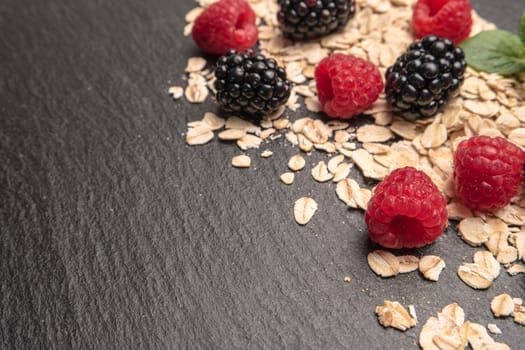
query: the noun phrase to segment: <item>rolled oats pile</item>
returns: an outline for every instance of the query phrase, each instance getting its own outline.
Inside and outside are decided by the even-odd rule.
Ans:
[[[310,171],[312,180],[320,183],[335,182],[340,205],[365,211],[374,189],[362,187],[350,175],[350,170],[356,166],[365,178],[380,181],[397,168],[412,166],[426,173],[446,198],[449,219],[457,221],[457,233],[467,245],[483,248],[472,257],[472,261],[456,267],[459,279],[474,289],[486,289],[496,283],[502,266],[511,276],[525,272],[525,197],[523,190],[506,206],[490,214],[474,212],[455,199],[452,181],[454,151],[461,141],[476,135],[500,136],[523,149],[525,145],[525,73],[509,77],[481,72],[467,68],[459,94],[435,117],[410,121],[394,115],[383,92],[364,114],[373,118],[373,122],[356,127],[344,120],[333,119],[327,122],[318,117],[320,109],[314,77],[316,65],[324,58],[336,53],[350,54],[368,60],[377,66],[384,77],[386,71],[414,40],[410,23],[415,0],[357,0],[354,17],[339,31],[308,42],[293,42],[282,37],[277,18],[279,6],[274,0],[248,0],[257,17],[258,48],[263,55],[273,59],[286,70],[288,79],[294,84],[286,105],[257,123],[239,118],[232,114],[223,119],[210,110],[201,119],[189,121],[185,137],[188,145],[203,145],[215,139],[234,141],[241,154],[235,156],[228,166],[246,168],[256,154],[272,162],[272,151],[259,149],[276,140],[284,138],[298,152],[282,167],[290,169],[275,179],[293,187],[294,172]],[[457,304],[451,304],[424,324],[420,338],[423,349],[462,349],[469,342],[472,348],[486,344],[492,349],[509,348],[492,340],[483,326],[465,321],[463,311]],[[417,270],[427,279],[437,281],[446,264],[439,256],[397,256],[381,250],[370,253],[368,261],[372,270],[380,276],[386,277]],[[192,103],[201,103],[214,96],[214,75],[212,66],[203,57],[190,57],[187,62],[185,86],[173,86],[168,91],[176,101],[183,98]],[[415,319],[398,303],[389,301],[376,309],[382,324],[405,330],[415,325]],[[306,225],[316,213],[321,216],[316,200],[306,196],[289,201],[295,203],[293,214],[297,224]],[[493,303],[496,316],[513,313],[517,323],[523,324],[523,307],[509,298]],[[214,0],[197,0],[198,6],[187,14],[184,35],[189,36],[196,18]],[[472,35],[496,27],[472,11]],[[323,152],[330,156],[309,169],[303,156],[312,152]]]

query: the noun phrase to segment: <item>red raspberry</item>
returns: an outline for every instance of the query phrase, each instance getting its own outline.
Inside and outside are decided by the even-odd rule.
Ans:
[[[258,37],[258,33],[255,21],[256,17],[254,12],[248,3],[244,0],[221,0],[211,5],[204,10],[195,21],[192,31],[192,36],[197,45],[202,50],[207,53],[221,55],[232,49],[239,51],[243,51],[254,46]]]
[[[454,183],[456,196],[466,205],[473,210],[488,211],[494,211],[507,205],[514,196],[518,194],[519,188],[522,181],[522,174],[525,161],[525,154],[520,148],[501,137],[475,136],[461,142],[456,149],[454,156]]]
[[[351,55],[338,54],[335,54],[323,59],[318,65],[315,72],[315,78],[317,86],[318,96],[323,111],[328,115],[332,117],[348,118],[361,113],[371,106],[378,97],[383,88],[383,83],[381,74],[375,65],[370,62]]]
[[[412,167],[404,167],[392,171],[375,189],[366,211],[365,220],[371,240],[385,247],[398,249],[403,247],[410,248],[423,246],[433,242],[442,234],[448,224],[448,215],[446,207],[446,199],[429,177],[423,172]]]
[[[433,34],[440,37],[446,37],[453,41],[456,45],[469,36],[472,27],[471,6],[469,0],[418,0],[414,8],[412,22],[412,26],[416,36],[420,38],[430,34]]]

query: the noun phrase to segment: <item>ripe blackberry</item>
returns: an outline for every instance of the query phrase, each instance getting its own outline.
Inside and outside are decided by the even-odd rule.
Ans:
[[[395,112],[410,120],[414,120],[418,118],[430,117],[438,113],[452,96],[457,94],[462,83],[466,65],[462,49],[454,46],[453,42],[446,38],[439,38],[433,35],[428,35],[420,41],[411,44],[406,52],[396,59],[395,64],[387,69],[385,91],[387,100]]]
[[[215,85],[217,101],[225,111],[238,113],[249,118],[256,119],[276,111],[287,102],[291,91],[290,83],[287,79],[285,70],[277,65],[276,61],[255,53],[251,50],[241,53],[231,50],[218,59],[215,74],[216,78]]]
[[[335,31],[346,24],[349,19],[355,14],[355,0],[279,0],[280,10],[278,13],[277,18],[281,26],[283,36],[292,40],[307,40],[314,39]]]

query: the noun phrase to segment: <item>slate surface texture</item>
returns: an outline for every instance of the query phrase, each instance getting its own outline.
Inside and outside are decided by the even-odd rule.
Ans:
[[[438,283],[426,282],[417,272],[383,280],[373,274],[367,266],[366,254],[375,247],[368,241],[362,213],[348,210],[336,199],[334,185],[316,185],[306,172],[298,176],[294,185],[286,188],[277,180],[295,149],[280,141],[269,144],[275,154],[269,161],[254,156],[252,168],[242,170],[229,167],[231,157],[240,152],[234,145],[214,141],[202,147],[188,147],[183,136],[188,121],[200,119],[204,112],[216,109],[210,100],[202,105],[171,101],[166,88],[181,83],[187,58],[200,54],[189,38],[183,36],[184,16],[195,4],[192,0],[110,1],[6,0],[0,4],[0,349],[416,349],[422,322],[449,303],[457,302],[464,308],[468,319],[483,324],[494,321],[504,333],[496,338],[520,350],[525,342],[525,330],[508,319],[493,319],[488,305],[493,296],[504,292],[525,298],[524,276],[509,277],[504,271],[489,291],[475,291],[457,279],[455,268],[474,253],[450,228],[436,244],[412,253],[441,255],[448,264]],[[415,305],[421,323],[405,333],[379,326],[373,309],[387,299]],[[472,0],[473,6],[483,16],[516,34],[518,18],[525,6],[522,0]],[[308,225],[300,228],[292,218],[293,201],[303,195],[315,197],[320,209]],[[322,156],[314,153],[307,161],[313,163]],[[352,276],[352,283],[343,283],[343,276]]]

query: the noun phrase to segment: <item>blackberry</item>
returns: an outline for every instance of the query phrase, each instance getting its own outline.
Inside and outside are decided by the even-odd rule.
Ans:
[[[285,70],[277,65],[275,60],[256,53],[250,50],[242,53],[231,50],[218,59],[215,74],[216,78],[215,85],[217,101],[225,111],[238,113],[248,118],[256,119],[274,112],[287,102],[291,91],[290,83],[287,79]]]
[[[307,40],[317,38],[335,31],[346,24],[349,19],[355,14],[355,0],[278,0],[280,7],[277,17],[282,29],[283,36],[292,40]]]
[[[395,64],[387,69],[385,76],[386,80],[385,89],[387,102],[392,106],[393,111],[409,120],[434,116],[440,111],[450,98],[458,94],[461,85],[463,81],[466,64],[464,57],[464,53],[461,48],[455,47],[452,41],[446,38],[439,38],[434,35],[428,35],[418,42],[412,43],[406,52],[396,59]]]

